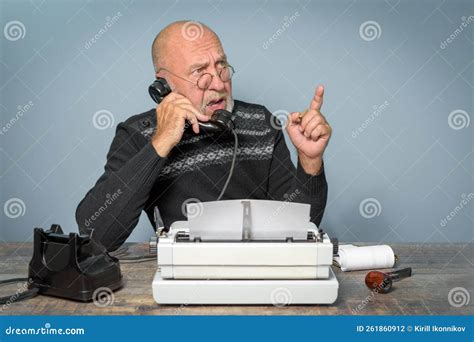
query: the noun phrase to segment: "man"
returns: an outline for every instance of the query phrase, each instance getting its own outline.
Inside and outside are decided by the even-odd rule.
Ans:
[[[173,91],[154,109],[132,117],[118,125],[107,159],[104,173],[78,206],[76,216],[80,232],[89,234],[94,231],[93,237],[111,251],[117,249],[128,237],[136,225],[143,209],[154,224],[153,208],[157,205],[166,228],[177,220],[186,220],[184,205],[191,201],[215,201],[227,178],[232,158],[234,140],[229,134],[200,132],[198,121],[207,121],[216,109],[225,109],[232,111],[239,144],[234,172],[222,199],[250,199],[288,200],[311,204],[311,219],[317,226],[321,221],[327,198],[327,185],[323,168],[323,154],[331,135],[331,129],[320,111],[323,101],[323,86],[317,87],[309,108],[302,113],[294,112],[289,115],[286,130],[298,153],[298,164],[296,169],[291,161],[282,130],[274,116],[263,106],[233,100],[231,78],[234,70],[229,64],[218,36],[209,28],[201,23],[180,21],[169,25],[158,34],[152,45],[152,54],[156,77],[165,78]],[[193,129],[187,129],[188,121]]]

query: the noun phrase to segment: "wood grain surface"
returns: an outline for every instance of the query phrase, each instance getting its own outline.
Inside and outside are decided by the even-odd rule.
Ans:
[[[84,303],[51,297],[42,296],[0,307],[0,315],[473,315],[472,299],[465,298],[469,301],[460,307],[463,297],[449,298],[450,290],[453,295],[457,288],[463,288],[469,296],[473,293],[473,243],[469,244],[393,244],[392,248],[399,257],[398,267],[413,267],[413,276],[396,283],[392,291],[388,294],[373,293],[364,286],[365,271],[343,272],[333,267],[340,284],[338,299],[333,305],[263,306],[246,305],[202,306],[185,305],[177,306],[158,305],[153,299],[151,284],[156,268],[156,260],[139,263],[121,263],[125,287],[114,293],[112,304],[100,308],[92,302]],[[1,279],[21,276],[26,278],[28,265],[32,252],[32,243],[2,243],[0,247],[0,273]],[[127,244],[131,256],[146,253],[147,244]],[[18,283],[0,287],[0,296],[12,295],[22,285]]]

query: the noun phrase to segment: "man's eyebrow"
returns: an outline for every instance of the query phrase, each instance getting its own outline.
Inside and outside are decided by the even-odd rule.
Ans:
[[[218,58],[216,62],[227,62],[227,57],[224,53],[224,55],[222,55]]]
[[[207,67],[209,64],[209,62],[199,62],[191,65],[189,69],[191,71],[195,69],[198,69],[203,67]],[[224,55],[219,56],[216,61],[216,63],[222,62],[226,62],[227,61],[227,57],[224,53]]]
[[[200,63],[195,63],[190,66],[189,70],[192,70],[207,66],[210,63],[206,62],[198,62]]]

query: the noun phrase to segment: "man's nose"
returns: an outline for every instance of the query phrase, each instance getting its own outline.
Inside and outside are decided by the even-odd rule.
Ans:
[[[225,88],[225,84],[221,79],[218,73],[217,72],[213,74],[213,76],[210,86],[209,84],[208,90],[214,90],[219,92],[224,90]]]

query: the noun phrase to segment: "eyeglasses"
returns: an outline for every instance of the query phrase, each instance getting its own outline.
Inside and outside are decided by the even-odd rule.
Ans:
[[[163,70],[168,72],[176,77],[196,85],[199,89],[203,90],[207,90],[213,81],[214,75],[207,73],[200,75],[197,81],[192,81],[182,77],[176,74],[165,68],[159,68],[156,72]],[[222,82],[226,82],[230,81],[232,77],[235,72],[233,67],[229,64],[227,64],[218,71],[218,75]]]

